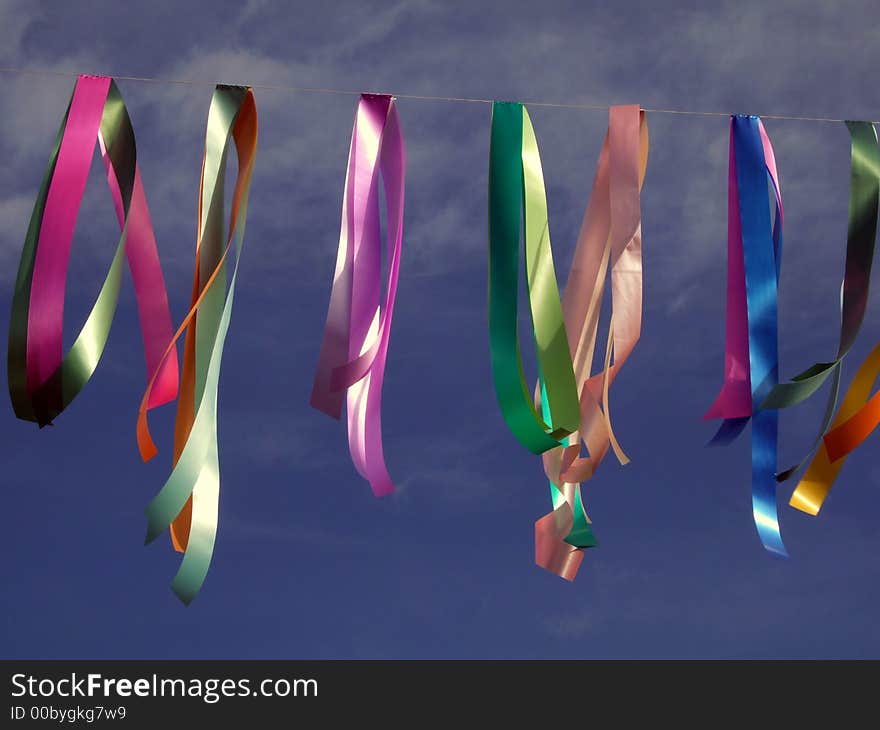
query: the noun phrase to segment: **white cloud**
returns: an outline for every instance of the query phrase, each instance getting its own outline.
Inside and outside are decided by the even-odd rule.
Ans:
[[[593,630],[593,621],[588,613],[570,612],[544,617],[541,623],[542,629],[554,637],[561,639],[581,639],[588,635]]]

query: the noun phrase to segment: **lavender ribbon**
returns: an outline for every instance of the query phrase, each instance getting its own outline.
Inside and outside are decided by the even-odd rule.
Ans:
[[[405,178],[405,147],[393,98],[387,95],[363,94],[360,99],[352,134],[343,201],[341,227],[336,266],[326,322],[311,398],[311,406],[334,418],[340,419],[344,395],[347,402],[349,450],[356,469],[367,480],[377,497],[390,493],[394,488],[385,463],[381,429],[381,395],[398,278],[402,238]],[[387,278],[384,303],[382,299],[382,248],[378,188],[380,171],[387,205]]]

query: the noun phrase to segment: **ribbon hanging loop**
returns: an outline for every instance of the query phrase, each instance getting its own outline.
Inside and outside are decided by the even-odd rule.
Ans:
[[[562,306],[579,400],[580,427],[563,445],[543,453],[544,469],[550,483],[553,510],[535,523],[536,564],[568,580],[573,580],[583,559],[583,549],[598,545],[582,500],[581,482],[591,479],[610,448],[622,464],[628,460],[613,432],[610,415],[610,386],[640,338],[642,310],[642,247],[640,194],[647,168],[649,140],[646,116],[637,104],[610,107],[608,131],[602,147],[562,301]],[[612,313],[601,370],[593,374],[593,362],[598,332],[599,315],[610,267]],[[581,456],[581,442],[586,446],[587,456]]]
[[[334,277],[324,332],[311,397],[311,406],[338,420],[346,401],[349,450],[356,470],[370,485],[376,498],[395,491],[384,457],[381,420],[383,383],[397,290],[402,245],[406,157],[404,141],[393,96],[363,93],[360,99],[353,128],[343,197],[341,226]],[[378,184],[380,172],[387,206],[387,277],[384,302],[381,297],[382,246]]]
[[[705,417],[726,419],[713,440],[717,444],[727,443],[738,435],[750,420],[752,425],[751,451],[753,517],[762,544],[768,551],[783,557],[788,557],[779,530],[776,491],[778,416],[777,411],[761,410],[760,405],[778,383],[778,282],[782,252],[783,213],[781,191],[771,142],[759,117],[738,115],[731,118],[729,168],[728,223],[727,339],[725,355],[725,382],[718,397]],[[775,205],[775,219],[772,223],[767,186],[772,188]]]
[[[153,384],[147,406],[153,408],[173,400],[177,395],[178,375],[176,358],[164,361],[162,355],[171,338],[172,327],[166,291],[138,164],[133,130],[126,108],[115,82],[109,77],[79,76],[65,114],[33,210],[22,252],[13,296],[8,349],[8,385],[16,417],[45,426],[66,409],[92,377],[103,353],[118,302],[124,259],[128,260],[136,295],[149,380]],[[97,139],[121,233],[110,267],[94,305],[70,349],[63,357],[64,302],[68,265],[75,226]]]
[[[217,531],[220,483],[217,432],[217,405],[220,368],[234,300],[258,136],[257,113],[252,89],[246,87],[219,85],[215,88],[209,111],[199,195],[195,272],[190,308],[163,357],[171,358],[174,344],[185,333],[181,390],[175,425],[173,469],[164,486],[147,507],[147,544],[170,527],[174,549],[185,554],[171,587],[180,600],[188,605],[200,591],[210,566]],[[144,461],[157,454],[147,423],[147,408],[152,382],[144,395],[138,415],[138,441]],[[224,225],[226,162],[231,141],[238,156],[238,169],[227,226]],[[229,278],[227,261],[234,244],[236,258]]]

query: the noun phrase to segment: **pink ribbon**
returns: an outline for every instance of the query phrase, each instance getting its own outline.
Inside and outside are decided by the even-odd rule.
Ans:
[[[135,166],[135,181],[127,218],[116,173],[100,132],[100,126],[111,77],[80,76],[76,86],[47,199],[38,241],[28,313],[27,384],[29,392],[35,391],[60,368],[62,362],[64,297],[72,238],[94,151],[95,138],[98,139],[120,228],[126,237],[125,248],[134,283],[145,351],[148,382],[159,365],[172,334],[171,318],[153,230],[138,168]],[[150,404],[153,408],[176,398],[178,382],[177,357],[166,359],[151,395]]]
[[[164,358],[165,350],[172,337],[172,324],[165,285],[139,167],[136,166],[134,184],[129,210],[125,249],[132,277],[139,316],[146,361],[148,383],[157,366],[160,371],[150,392],[148,408],[152,409],[176,399],[178,387],[178,364],[176,347]],[[125,216],[122,196],[111,161],[106,151],[103,138],[99,134],[99,142],[120,229],[125,228]]]
[[[393,98],[385,95],[363,94],[360,99],[352,134],[343,201],[341,228],[334,279],[311,400],[312,406],[334,418],[340,418],[344,393],[347,401],[349,450],[356,469],[368,481],[376,497],[391,493],[394,488],[385,463],[381,427],[381,395],[398,278],[402,239],[405,177],[405,147]],[[388,272],[384,302],[381,306],[382,239],[379,213],[378,180],[381,170],[387,208],[387,246]]]
[[[647,157],[647,134],[639,107],[622,105],[609,108],[609,128],[598,162],[592,190],[581,228],[563,298],[563,309],[580,396],[581,426],[579,434],[560,456],[555,451],[545,454],[545,470],[549,478],[575,484],[589,479],[612,446],[622,464],[628,461],[613,436],[607,404],[607,392],[640,338],[642,309],[642,276],[640,189]],[[591,374],[604,282],[610,264],[613,311],[608,344],[613,346],[614,361],[595,374]],[[588,456],[580,456],[580,438],[586,444]],[[612,351],[608,349],[605,356],[607,361]]]
[[[648,158],[648,131],[644,114],[637,105],[610,107],[608,131],[599,157],[589,202],[584,216],[562,301],[565,323],[580,400],[581,426],[564,447],[547,451],[542,455],[545,474],[563,497],[552,512],[535,522],[535,557],[537,565],[570,581],[575,578],[583,559],[584,534],[572,536],[576,506],[581,510],[580,482],[590,479],[611,447],[622,464],[628,461],[613,433],[610,420],[609,388],[640,338],[642,315],[642,287],[643,283],[640,196]],[[591,376],[600,312],[609,266],[611,270],[612,314],[603,368]],[[586,444],[588,455],[581,457],[581,440]]]

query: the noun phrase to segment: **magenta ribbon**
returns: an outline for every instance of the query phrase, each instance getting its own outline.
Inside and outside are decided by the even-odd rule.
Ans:
[[[725,432],[725,423],[714,439],[718,443],[730,440],[740,433],[752,414],[752,401],[744,256],[733,140],[733,128],[731,124],[729,153],[728,208],[728,252],[726,336],[724,382],[716,400],[704,416],[704,420],[719,418],[731,422]],[[763,125],[759,120],[758,125],[768,171],[773,184],[779,212],[779,226],[783,225],[784,217],[776,163],[772,145]]]
[[[356,469],[369,483],[376,497],[382,496],[395,490],[384,460],[381,426],[381,396],[398,279],[402,239],[405,178],[405,148],[393,96],[363,93],[359,102],[352,134],[342,208],[341,228],[335,272],[322,344],[311,397],[311,406],[334,418],[340,418],[344,394],[347,400],[349,450]],[[382,284],[382,236],[380,222],[378,178],[381,170],[387,209],[387,279],[384,303],[380,305]]]
[[[139,312],[149,381],[156,368],[162,366],[150,399],[151,408],[171,401],[176,397],[178,382],[177,357],[171,357],[162,362],[164,352],[172,338],[171,318],[153,230],[138,168],[135,166],[135,180],[127,218],[116,172],[100,131],[100,126],[111,81],[110,77],[80,76],[77,82],[45,207],[34,267],[28,314],[27,363],[27,388],[34,392],[61,367],[63,346],[63,317],[66,279],[74,228],[90,170],[96,136],[99,143],[120,228],[125,238],[125,249],[133,279]]]
[[[139,167],[135,167],[135,177],[129,209],[127,229],[121,193],[112,164],[105,148],[103,139],[99,137],[101,151],[120,229],[126,231],[126,255],[131,273],[138,310],[147,367],[148,379],[158,366],[159,372],[149,395],[148,408],[152,409],[174,400],[177,394],[179,374],[176,347],[164,358],[165,351],[172,338],[173,330],[165,284],[158,255],[157,246],[144,191]]]

